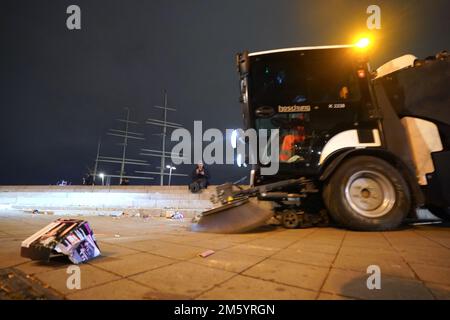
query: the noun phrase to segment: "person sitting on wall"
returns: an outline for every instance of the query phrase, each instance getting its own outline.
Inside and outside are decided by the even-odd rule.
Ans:
[[[209,174],[208,170],[207,170],[202,162],[199,162],[196,166],[196,167],[193,171],[191,176],[192,180],[192,182],[189,186],[190,191],[194,193],[198,192],[202,189],[206,189],[209,184],[210,175]]]

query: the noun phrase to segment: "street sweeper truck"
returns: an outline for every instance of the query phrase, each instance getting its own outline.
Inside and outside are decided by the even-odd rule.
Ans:
[[[251,170],[250,187],[244,189],[228,184],[218,187],[215,201],[220,205],[201,214],[193,225],[194,230],[212,232],[242,232],[263,224],[274,215],[286,228],[293,228],[310,223],[332,221],[346,228],[357,230],[391,230],[397,228],[408,218],[414,218],[417,208],[426,208],[442,219],[450,219],[450,59],[446,51],[423,59],[408,55],[392,60],[375,70],[370,69],[366,43],[353,45],[293,48],[250,53],[246,52],[237,55],[237,64],[240,80],[240,98],[245,129],[279,129],[279,169],[276,175],[262,175],[261,168],[268,164],[257,163]]]

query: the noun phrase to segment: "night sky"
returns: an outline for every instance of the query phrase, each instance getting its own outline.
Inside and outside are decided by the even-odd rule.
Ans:
[[[204,0],[100,1],[63,0],[43,1],[2,0],[0,6],[0,119],[1,129],[0,184],[54,184],[61,178],[80,185],[83,174],[94,166],[98,138],[102,137],[101,155],[116,157],[121,155],[120,139],[105,135],[109,128],[122,129],[113,119],[125,117],[124,107],[130,107],[132,119],[141,123],[131,129],[145,134],[147,141],[130,142],[128,157],[147,160],[153,165],[143,170],[154,171],[159,159],[139,156],[139,148],[161,149],[160,138],[151,134],[161,130],[143,123],[147,117],[160,118],[163,114],[152,106],[162,104],[164,88],[169,92],[169,106],[177,106],[178,112],[169,114],[169,121],[181,123],[191,130],[194,120],[203,120],[204,129],[212,127],[221,129],[242,127],[240,108],[238,100],[238,78],[235,66],[235,54],[244,50],[256,51],[286,47],[343,44],[353,41],[355,34],[365,31],[367,5],[378,4],[381,8],[382,29],[377,32],[377,42],[371,63],[374,67],[408,52],[423,57],[450,48],[450,1],[360,1],[316,0],[312,1],[262,0]],[[230,166],[210,166],[214,183],[236,180],[246,174],[246,170]],[[81,7],[81,30],[69,31],[66,26],[66,9],[71,3]],[[101,171],[117,174],[120,166],[100,166]],[[192,166],[180,166],[177,171],[187,173],[191,171]],[[133,175],[139,168],[129,166],[126,173]],[[175,184],[187,183],[185,178],[173,178]],[[145,183],[159,183],[159,176],[154,181]]]

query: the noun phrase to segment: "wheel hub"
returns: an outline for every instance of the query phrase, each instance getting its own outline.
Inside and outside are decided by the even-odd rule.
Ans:
[[[393,185],[383,174],[370,170],[365,170],[354,173],[349,179],[345,187],[345,196],[348,203],[352,209],[361,215],[366,217],[373,218],[381,217],[389,212],[395,204],[396,198],[395,190]]]
[[[296,212],[288,212],[283,215],[283,225],[286,227],[290,228],[294,228],[298,226],[299,222],[299,218]]]

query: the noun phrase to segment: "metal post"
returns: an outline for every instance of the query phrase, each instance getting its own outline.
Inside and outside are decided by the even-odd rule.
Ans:
[[[121,167],[120,174],[120,179],[119,183],[122,184],[123,175],[124,175],[125,164],[126,152],[128,137],[129,119],[129,117],[130,111],[128,107],[126,107],[127,113],[126,123],[125,130],[124,141],[123,150]]]
[[[96,178],[97,174],[98,164],[100,151],[101,141],[101,136],[98,141],[97,153],[95,163],[94,169],[93,180],[92,184],[95,185]]]
[[[172,185],[171,184],[171,179],[173,167],[171,166],[170,165],[169,173],[169,177],[168,186]]]
[[[166,139],[167,126],[166,128],[167,120],[167,92],[168,91],[164,90],[164,121],[163,132],[162,137],[163,135],[162,144],[162,154],[165,155]],[[164,182],[164,174],[165,162],[165,158],[163,155],[161,158],[161,162],[160,167],[161,165],[160,174],[161,172],[160,179],[160,185],[163,186]]]

